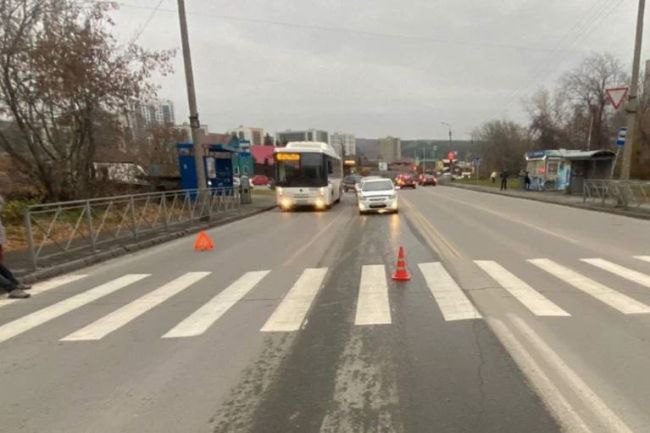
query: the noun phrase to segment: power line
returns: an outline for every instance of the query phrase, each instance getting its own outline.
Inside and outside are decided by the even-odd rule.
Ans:
[[[228,15],[202,13],[187,13],[189,15],[206,18],[220,19],[228,21],[269,25],[281,27],[315,31],[320,31],[339,34],[344,33],[366,36],[410,40],[421,40],[446,45],[452,45],[478,47],[486,48],[485,47],[509,49],[525,51],[535,51],[546,52],[551,51],[554,49],[541,47],[533,47],[521,45],[490,42],[461,40],[438,38],[420,35],[410,35],[393,33],[375,32],[343,27],[320,26],[316,25],[293,23],[252,18],[248,18]],[[149,6],[134,5],[122,2],[115,2],[121,6],[137,9],[151,10],[153,8]],[[177,13],[176,9],[157,8],[159,12]]]
[[[150,14],[145,22],[138,31],[137,31],[132,40],[132,42],[136,42],[140,37],[146,29],[153,19],[155,15],[158,11],[164,0],[160,0],[156,6],[152,9]]]

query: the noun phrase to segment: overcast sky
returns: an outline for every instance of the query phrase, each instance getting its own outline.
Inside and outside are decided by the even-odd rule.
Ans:
[[[238,125],[259,126],[272,133],[286,129],[316,128],[348,132],[367,138],[394,135],[404,138],[444,138],[448,131],[440,122],[451,123],[455,137],[467,138],[473,128],[495,117],[526,121],[520,101],[542,85],[552,86],[555,79],[591,52],[609,51],[631,65],[637,0],[186,0],[196,86],[201,122],[208,124],[211,132],[221,132]],[[137,42],[150,49],[178,48],[174,75],[157,80],[160,85],[159,97],[173,99],[179,124],[188,114],[179,33],[176,0],[122,0],[114,17],[119,38],[125,41],[142,31]],[[648,30],[644,42],[644,54],[650,49]]]

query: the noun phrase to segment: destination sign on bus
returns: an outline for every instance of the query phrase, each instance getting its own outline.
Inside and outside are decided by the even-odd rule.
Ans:
[[[279,161],[299,161],[300,159],[300,154],[296,153],[277,153],[275,158]]]

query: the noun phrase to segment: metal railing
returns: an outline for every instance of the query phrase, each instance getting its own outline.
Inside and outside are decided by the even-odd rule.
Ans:
[[[619,207],[627,209],[630,208],[650,208],[650,182],[646,181],[601,180],[585,180],[583,186],[583,203],[590,202],[602,206]]]
[[[209,222],[217,215],[226,211],[240,209],[240,194],[238,189],[228,188],[183,190],[128,195],[34,205],[27,208],[24,217],[25,230],[32,264],[35,271],[43,261],[57,257],[86,251],[90,254],[96,252],[99,247],[122,244],[137,240],[146,234],[169,231],[185,225],[189,226],[198,222]]]

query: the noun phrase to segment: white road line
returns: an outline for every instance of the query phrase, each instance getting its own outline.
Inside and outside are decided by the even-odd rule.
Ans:
[[[634,258],[650,263],[650,256],[634,256]]]
[[[568,433],[590,433],[591,431],[579,414],[571,405],[561,392],[552,382],[532,356],[518,340],[510,330],[500,320],[491,318],[487,321],[489,321],[493,330],[501,342],[526,376],[555,417],[559,421],[563,428]]]
[[[589,278],[576,272],[571,269],[558,264],[548,259],[530,259],[529,262],[537,266],[541,269],[560,279],[576,288],[625,314],[633,314],[650,313],[650,307]]]
[[[151,274],[128,274],[111,281],[71,297],[32,313],[17,319],[0,327],[0,343],[40,325],[59,317],[71,311],[81,307],[149,276]]]
[[[296,331],[300,329],[315,297],[322,285],[327,272],[327,268],[318,268],[316,269],[305,269],[299,278],[280,304],[262,328],[261,332],[287,332]]]
[[[355,325],[373,325],[392,324],[388,293],[388,286],[386,278],[386,271],[384,265],[367,265],[362,267],[362,270],[357,303]]]
[[[211,274],[208,272],[189,272],[120,308],[77,331],[61,339],[61,341],[75,341],[98,340],[113,332],[148,311],[200,280]]]
[[[618,276],[643,286],[650,288],[650,276],[632,269],[627,268],[606,260],[598,258],[594,258],[590,259],[580,259],[582,261],[614,274]]]
[[[475,263],[482,269],[492,278],[534,314],[538,316],[570,316],[570,314],[549,300],[538,292],[525,282],[507,270],[495,261],[489,261],[475,260]]]
[[[601,425],[605,426],[605,430],[609,432],[624,433],[634,433],[607,405],[579,376],[576,372],[571,369],[552,348],[545,343],[540,336],[520,318],[512,315],[508,315],[512,322],[526,338],[527,341],[533,345],[549,365],[563,377],[566,382],[579,398],[583,401],[585,405],[591,409],[592,416],[598,419]]]
[[[177,338],[197,336],[203,334],[211,326],[236,303],[240,300],[264,278],[271,271],[265,270],[266,271],[247,272],[237,280],[230,285],[165,334],[161,338]]]
[[[458,285],[445,269],[441,263],[437,262],[419,264],[419,267],[432,294],[436,300],[441,311],[446,321],[477,319],[482,317]]]
[[[35,284],[29,292],[32,296],[38,294],[42,293],[79,280],[88,276],[84,274],[73,274],[71,275],[66,275],[58,277]],[[20,300],[18,299],[9,299],[3,296],[0,300],[0,307],[2,307],[13,303]]]

